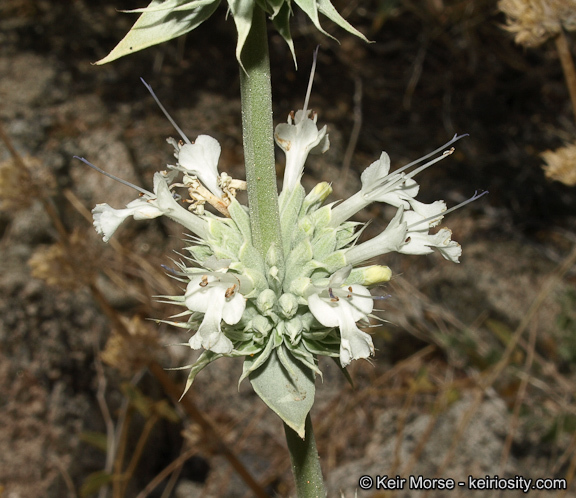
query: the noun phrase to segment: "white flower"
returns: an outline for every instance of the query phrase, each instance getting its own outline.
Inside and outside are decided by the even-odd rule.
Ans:
[[[346,261],[349,265],[356,265],[374,257],[394,251],[398,251],[399,249],[406,240],[408,230],[407,225],[403,218],[404,211],[404,207],[400,206],[395,216],[389,223],[386,229],[379,235],[370,240],[352,247],[346,251],[345,255]]]
[[[218,163],[221,151],[221,146],[217,140],[207,135],[199,135],[194,143],[179,144],[173,139],[167,139],[175,148],[175,156],[178,160],[178,164],[187,174],[196,176],[210,192],[220,198],[222,198],[223,193],[221,189],[218,185]]]
[[[430,234],[429,229],[439,224],[446,209],[445,201],[437,201],[430,204],[424,204],[412,199],[411,204],[414,210],[403,212],[403,221],[407,223],[407,229],[406,242],[398,248],[398,252],[403,254],[422,255],[433,253],[433,248],[437,248],[444,258],[454,262],[459,262],[459,258],[462,252],[461,246],[456,242],[451,240],[451,231],[445,227],[434,234]]]
[[[228,354],[233,351],[233,344],[221,330],[221,320],[229,325],[233,325],[239,322],[244,312],[246,305],[245,299],[239,291],[239,282],[231,274],[212,272],[210,274],[202,275],[192,278],[187,287],[185,295],[185,304],[192,311],[204,313],[204,318],[197,332],[189,339],[189,344],[192,349],[198,349],[202,347],[215,353]]]
[[[124,220],[131,216],[136,220],[152,219],[164,215],[178,222],[199,236],[204,236],[206,232],[206,222],[179,205],[169,187],[168,181],[174,178],[172,173],[165,175],[161,173],[154,173],[154,193],[145,190],[131,185],[144,195],[127,204],[126,209],[115,209],[106,204],[99,204],[92,210],[94,222],[94,226],[99,234],[103,235],[103,240],[107,243],[117,229]],[[126,181],[121,182],[130,185]]]
[[[103,236],[104,242],[108,242],[111,237],[123,221],[132,215],[136,220],[151,219],[161,216],[163,212],[143,198],[139,198],[127,204],[126,209],[115,209],[105,203],[96,205],[92,210],[93,218],[93,224],[99,234]]]
[[[341,203],[332,210],[332,217],[329,226],[336,227],[373,202],[383,202],[396,207],[402,206],[408,210],[410,203],[418,193],[420,187],[412,178],[420,172],[449,156],[454,152],[454,148],[445,149],[464,136],[455,135],[453,139],[434,151],[410,163],[395,171],[390,174],[390,158],[386,152],[382,152],[381,157],[370,165],[361,175],[362,187],[360,191]],[[405,171],[414,166],[433,156],[443,150],[441,155],[408,173]]]
[[[311,312],[320,323],[327,327],[338,327],[341,335],[340,354],[340,364],[344,369],[353,359],[367,358],[374,354],[374,346],[370,335],[360,330],[356,325],[357,320],[367,320],[367,315],[373,311],[373,300],[369,290],[359,284],[336,287],[340,280],[336,274],[330,279],[329,287],[308,297],[308,306]]]
[[[325,126],[319,130],[316,124],[317,120],[317,115],[313,112],[313,118],[308,117],[309,112],[304,109],[296,112],[295,116],[291,113],[288,117],[288,122],[280,124],[276,127],[274,136],[277,144],[286,153],[286,166],[284,175],[283,190],[292,190],[300,181],[302,175],[305,162],[309,153],[324,153],[329,147],[329,139],[326,133],[327,127]]]
[[[361,190],[335,207],[332,211],[331,227],[339,225],[373,202],[383,202],[398,207],[410,208],[409,202],[418,194],[419,188],[417,183],[403,172],[395,172],[389,175],[390,165],[390,158],[386,152],[382,152],[380,159],[372,163],[361,175],[362,186]]]

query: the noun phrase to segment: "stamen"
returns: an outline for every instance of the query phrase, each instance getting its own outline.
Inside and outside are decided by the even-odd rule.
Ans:
[[[420,163],[433,156],[452,144],[465,137],[469,136],[469,134],[465,134],[461,135],[455,134],[453,138],[448,142],[422,157],[406,165],[395,172],[398,173],[410,167]]]
[[[421,162],[443,150],[448,146],[464,137],[469,136],[466,134],[459,136],[455,135],[452,140],[430,153],[396,170],[385,177],[381,183],[376,183],[367,189],[366,192],[370,193],[386,184],[388,190],[392,190],[409,179],[438,162],[444,159],[456,151],[454,147],[443,151],[441,155],[419,167],[409,173],[405,174],[403,172],[407,169]]]
[[[338,302],[339,300],[339,298],[333,294],[332,288],[328,288],[328,292],[332,302]]]
[[[392,297],[389,293],[388,295],[382,296],[372,296],[372,299],[375,300],[382,300],[387,299],[391,297]]]
[[[479,194],[476,190],[475,193],[472,197],[461,203],[441,213],[441,214],[429,217],[417,222],[410,225],[406,228],[410,229],[416,226],[439,218],[443,218],[446,215],[474,201],[489,193],[489,191],[484,191]]]
[[[186,136],[183,132],[171,117],[167,111],[161,103],[152,89],[150,85],[147,84],[143,78],[140,78],[142,82],[146,87],[151,94],[155,101],[169,121],[174,127],[187,144],[191,144],[190,140]]]
[[[120,183],[130,187],[136,190],[142,194],[142,195],[154,197],[154,194],[131,183],[127,181],[113,175],[105,171],[91,163],[84,158],[77,156],[72,156],[76,159],[80,160],[88,166],[102,174]]]
[[[208,279],[207,275],[203,275],[201,278],[201,282],[198,284],[202,287],[206,287],[208,284]]]
[[[163,264],[161,264],[160,267],[169,273],[173,274],[171,275],[182,276],[186,274],[182,272]]]
[[[232,286],[226,289],[225,296],[227,298],[229,298],[234,295],[236,287],[236,284],[233,284]]]
[[[319,44],[314,51],[313,60],[308,86],[306,95],[303,110],[303,116],[307,118],[307,112],[309,100],[312,88],[316,65],[319,48]]]

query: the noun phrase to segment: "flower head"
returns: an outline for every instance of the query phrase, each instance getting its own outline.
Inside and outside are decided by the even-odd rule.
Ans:
[[[463,137],[456,136],[441,148],[392,172],[388,155],[384,153],[361,174],[361,190],[341,203],[324,204],[333,189],[324,181],[307,193],[300,181],[308,153],[325,151],[329,145],[325,127],[318,128],[316,115],[307,111],[309,92],[302,110],[289,116],[288,123],[276,127],[276,141],[286,154],[287,162],[283,189],[278,199],[282,248],[272,245],[264,255],[254,247],[249,210],[230,195],[230,177],[216,170],[221,148],[214,138],[202,134],[192,144],[169,117],[185,142],[168,141],[174,146],[177,165],[155,175],[153,193],[134,186],[143,195],[122,209],[114,209],[102,203],[93,210],[96,229],[108,240],[125,218],[145,219],[165,215],[187,227],[195,236],[178,265],[176,276],[186,285],[184,295],[164,297],[186,309],[176,317],[187,317],[186,321],[170,322],[188,331],[188,343],[191,348],[205,350],[191,370],[187,386],[191,384],[196,374],[211,361],[222,356],[245,356],[243,377],[257,377],[265,366],[277,358],[285,372],[297,376],[298,367],[309,375],[320,373],[316,357],[323,355],[337,358],[343,369],[356,359],[368,359],[375,351],[371,335],[361,328],[373,320],[374,302],[370,289],[391,280],[391,270],[383,265],[360,266],[370,260],[393,251],[413,255],[425,255],[437,251],[448,260],[458,263],[462,250],[452,239],[450,229],[437,227],[450,210],[442,200],[426,204],[415,199],[419,191],[415,176],[453,153],[452,144]],[[383,202],[397,210],[381,233],[370,240],[359,242],[359,224],[349,219],[371,202]],[[228,201],[223,216],[211,213],[192,213],[181,205],[184,196],[176,190],[185,187],[190,195],[198,193],[189,186],[194,182],[202,182],[211,195]],[[462,204],[476,200],[479,194]]]

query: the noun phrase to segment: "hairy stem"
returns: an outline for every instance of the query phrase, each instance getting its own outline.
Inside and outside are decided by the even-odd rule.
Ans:
[[[296,484],[296,489],[298,498],[325,498],[326,495],[321,468],[311,421],[309,413],[306,418],[305,429],[306,436],[304,440],[299,437],[296,432],[284,424],[287,442],[291,457],[292,469]]]
[[[242,52],[242,62],[244,67],[240,69],[240,75],[244,148],[249,205],[253,244],[264,258],[269,248],[274,245],[281,254],[282,248],[275,165],[273,131],[271,83],[265,12],[255,5],[251,29]]]

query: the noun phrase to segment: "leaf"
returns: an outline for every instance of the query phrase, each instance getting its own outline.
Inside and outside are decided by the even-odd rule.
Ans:
[[[191,370],[188,376],[186,384],[183,392],[179,400],[180,401],[184,396],[190,388],[197,374],[210,363],[222,357],[222,354],[213,353],[212,351],[204,351],[200,356],[196,362],[191,366]]]
[[[104,452],[107,452],[107,438],[106,434],[98,432],[90,431],[84,431],[79,435],[79,439],[84,442]]]
[[[219,5],[220,0],[214,0],[207,4],[199,2],[188,2],[180,0],[170,3],[175,6],[167,11],[160,0],[153,0],[145,10],[127,34],[111,52],[104,58],[95,63],[99,65],[107,63],[122,57],[180,36],[193,30],[210,17]],[[187,9],[184,4],[189,4]]]
[[[102,471],[98,471],[91,474],[85,479],[80,491],[80,497],[87,497],[91,495],[96,493],[101,487],[111,482],[113,477],[114,476],[103,470]]]
[[[238,231],[242,234],[244,240],[252,244],[252,236],[251,232],[250,219],[248,213],[244,209],[244,207],[235,199],[237,198],[232,197],[231,202],[228,208],[230,214],[237,227]]]
[[[136,386],[128,382],[122,383],[121,389],[124,395],[130,402],[133,407],[145,418],[150,417],[151,413],[151,409],[153,402],[150,398],[144,395],[140,389]]]
[[[229,7],[236,25],[238,36],[236,51],[236,57],[243,70],[244,68],[241,61],[241,53],[251,28],[254,6],[254,2],[246,0],[228,0]]]
[[[278,13],[271,18],[274,25],[278,32],[282,37],[287,44],[292,54],[294,62],[296,69],[298,68],[296,58],[295,50],[293,40],[291,35],[289,22],[291,14],[291,9],[288,3],[284,3]]]
[[[285,255],[289,254],[292,243],[292,236],[294,232],[294,228],[297,224],[299,215],[305,195],[304,189],[299,183],[291,190],[281,192],[279,203],[280,203],[280,213],[282,237]]]
[[[291,428],[303,439],[305,438],[305,420],[313,404],[315,395],[314,376],[313,372],[292,356],[282,345],[273,351],[264,365],[250,376],[250,380],[255,391],[266,404]]]
[[[320,24],[318,14],[318,7],[317,0],[293,0],[308,16],[318,30],[327,36],[334,39],[334,37],[332,36],[323,29]]]
[[[367,42],[370,42],[361,32],[357,30],[344,19],[338,12],[331,3],[330,0],[318,0],[318,10],[336,24],[350,33],[362,39]]]

